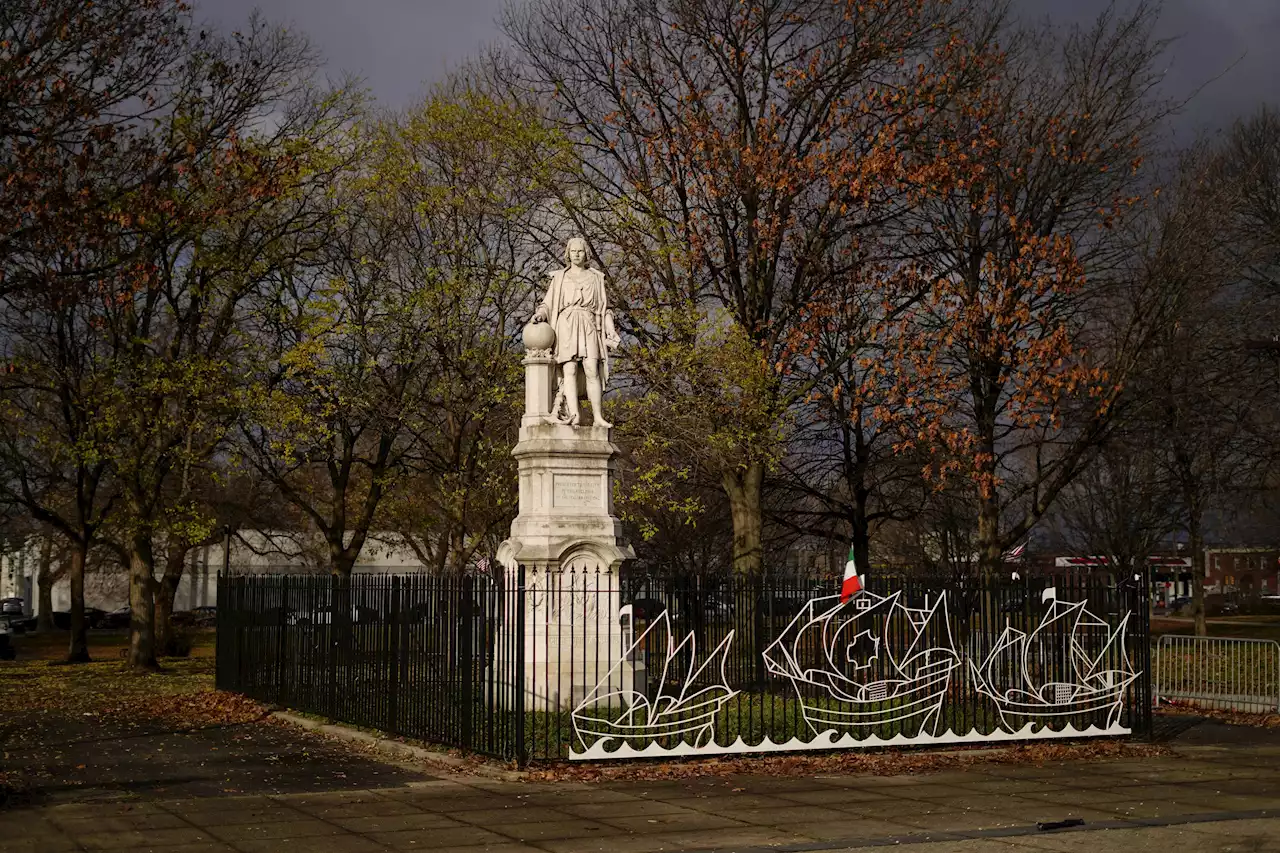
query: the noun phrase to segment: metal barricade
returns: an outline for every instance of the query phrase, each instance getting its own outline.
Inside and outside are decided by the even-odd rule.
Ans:
[[[1156,702],[1173,700],[1207,708],[1253,713],[1280,712],[1280,643],[1273,640],[1165,635],[1160,638],[1155,661],[1154,696]]]

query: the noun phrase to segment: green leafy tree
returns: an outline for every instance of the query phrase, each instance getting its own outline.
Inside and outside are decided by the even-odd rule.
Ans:
[[[437,570],[460,569],[487,535],[511,517],[509,450],[518,414],[520,372],[514,355],[515,333],[529,312],[542,258],[533,231],[563,148],[526,107],[489,98],[462,81],[454,81],[402,116],[366,120],[360,139],[362,165],[343,176],[331,204],[337,230],[313,265],[289,277],[260,314],[260,339],[268,355],[256,380],[258,404],[239,432],[247,459],[303,513],[325,542],[332,571],[347,575],[376,527],[392,528]]]
[[[76,543],[72,563],[73,601],[82,596],[84,557],[97,541],[112,545],[130,571],[130,665],[140,669],[155,668],[153,597],[158,537],[204,538],[208,524],[190,498],[191,473],[215,453],[241,401],[240,357],[244,350],[240,308],[247,295],[300,250],[294,235],[309,231],[307,195],[323,189],[324,139],[342,127],[338,98],[317,101],[306,87],[315,62],[305,43],[254,18],[245,31],[225,39],[187,30],[184,57],[165,70],[164,108],[132,131],[134,159],[117,162],[121,182],[137,186],[111,210],[111,229],[75,248],[82,257],[92,252],[104,258],[91,289],[13,290],[6,313],[14,346],[9,399],[19,420],[8,446],[19,473],[15,488],[35,516],[58,527]],[[56,266],[63,255],[40,258],[30,253],[22,261]],[[42,493],[69,510],[40,503]],[[138,180],[135,168],[146,169],[153,178]]]
[[[159,151],[140,126],[171,107],[168,75],[186,49],[189,20],[186,6],[173,0],[17,0],[0,5],[0,186],[0,289],[6,371],[0,405],[4,406],[4,493],[9,500],[68,540],[71,599],[70,661],[88,661],[84,613],[84,572],[88,556],[119,496],[109,476],[109,459],[101,452],[110,442],[94,411],[109,387],[104,365],[107,355],[97,338],[95,310],[133,274],[139,261],[127,239],[132,226],[128,217],[183,158],[186,151]]]

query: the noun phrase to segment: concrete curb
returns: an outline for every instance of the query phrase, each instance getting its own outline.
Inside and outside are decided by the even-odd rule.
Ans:
[[[341,725],[320,722],[285,711],[275,711],[270,714],[275,719],[348,742],[365,745],[391,757],[416,763],[423,763],[451,773],[476,776],[503,781],[516,782],[525,780],[528,776],[525,772],[501,769],[481,762],[471,761],[455,756],[381,737]]]

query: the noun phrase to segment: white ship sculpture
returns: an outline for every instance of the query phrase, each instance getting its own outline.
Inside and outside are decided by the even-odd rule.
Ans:
[[[945,594],[923,608],[907,607],[901,600],[901,590],[882,597],[864,589],[851,596],[828,596],[809,601],[775,641],[763,651],[770,673],[789,679],[796,690],[804,719],[815,736],[829,732],[861,739],[887,725],[908,737],[934,733],[953,673],[960,665],[951,636]]]
[[[1138,676],[1125,651],[1125,636],[1130,613],[1126,613],[1115,629],[1087,609],[1084,602],[1073,603],[1058,601],[1055,588],[1045,589],[1041,600],[1050,604],[1039,625],[1029,633],[1007,626],[981,665],[969,664],[976,691],[996,704],[1004,730],[1017,733],[1028,727],[1071,722],[1075,728],[1104,721],[1105,730],[1118,726],[1126,689]]]
[[[695,635],[692,631],[677,645],[671,635],[667,611],[654,618],[609,672],[571,713],[575,734],[584,749],[610,740],[644,742],[670,739],[701,747],[713,744],[715,721],[722,707],[739,692],[728,686],[724,670],[725,660],[735,632],[730,631],[703,661],[698,662]],[[652,699],[625,683],[627,672],[624,665],[633,660],[650,636],[666,636],[667,642],[658,692]]]

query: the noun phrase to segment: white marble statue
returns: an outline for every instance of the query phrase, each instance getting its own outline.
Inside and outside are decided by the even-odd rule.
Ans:
[[[534,323],[547,322],[555,333],[552,355],[557,365],[557,396],[552,408],[552,419],[575,426],[580,423],[577,371],[580,365],[585,375],[585,386],[596,426],[612,426],[603,417],[602,400],[604,386],[608,379],[609,349],[617,347],[620,342],[608,304],[603,273],[588,266],[588,250],[584,239],[576,236],[567,242],[565,252],[565,268],[552,273],[548,292],[532,318]]]

